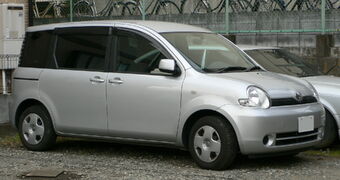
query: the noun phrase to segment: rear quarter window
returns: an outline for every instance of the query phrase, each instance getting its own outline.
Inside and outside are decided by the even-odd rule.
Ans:
[[[48,57],[49,49],[52,37],[52,31],[41,31],[37,32],[27,32],[26,35],[25,40],[23,44],[22,55],[21,55],[19,67],[27,67],[38,68],[42,68],[46,67]]]

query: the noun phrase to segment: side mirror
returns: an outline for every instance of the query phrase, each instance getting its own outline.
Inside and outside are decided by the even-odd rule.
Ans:
[[[161,72],[169,73],[174,74],[176,73],[176,65],[175,60],[171,59],[161,59],[159,63],[159,67],[158,67]]]

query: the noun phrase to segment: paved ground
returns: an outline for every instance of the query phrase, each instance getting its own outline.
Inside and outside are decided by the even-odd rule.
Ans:
[[[3,122],[8,122],[9,118],[8,113],[8,96],[6,95],[1,95],[0,93],[0,124],[5,123]]]
[[[201,179],[226,179],[230,180],[235,179],[293,179],[299,180],[340,179],[340,158],[336,158],[316,156],[301,154],[296,157],[286,158],[277,158],[251,159],[244,157],[239,157],[234,165],[233,169],[224,171],[213,171],[203,170],[197,167],[190,157],[188,153],[184,151],[170,149],[138,146],[125,145],[110,143],[78,140],[76,139],[65,140],[59,141],[56,147],[53,151],[45,152],[33,152],[25,150],[21,145],[15,143],[9,147],[0,146],[0,179],[18,179],[23,172],[46,168],[55,169],[61,169],[66,171],[72,175],[69,179]],[[1,136],[0,141],[6,141],[12,138],[5,137]],[[63,175],[61,179],[65,179],[69,175]]]
[[[1,142],[1,138],[8,136],[12,136],[16,134],[15,128],[14,130],[8,123],[4,123],[6,124],[0,124],[0,140]]]

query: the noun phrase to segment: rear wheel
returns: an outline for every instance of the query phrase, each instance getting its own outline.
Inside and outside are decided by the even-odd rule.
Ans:
[[[93,7],[93,5],[86,1],[78,1],[74,6],[73,11],[75,16],[78,17],[91,17],[95,16],[95,11]]]
[[[197,164],[202,168],[206,169],[219,170],[223,170],[229,168],[232,164],[237,155],[238,149],[238,145],[236,136],[233,129],[229,123],[225,119],[218,116],[207,116],[199,119],[193,126],[190,132],[189,139],[189,151],[191,155]]]
[[[142,14],[138,6],[139,5],[134,2],[126,2],[123,8],[121,16],[122,14],[122,16],[131,15],[138,16]]]
[[[194,0],[193,3],[193,9],[192,13],[202,14],[203,13],[210,13],[212,12],[212,8],[210,6],[209,2],[206,0]]]
[[[46,109],[43,107],[38,105],[34,105],[26,109],[21,115],[19,121],[19,135],[22,143],[27,149],[35,151],[42,151],[50,149],[54,145],[56,141],[56,136],[50,116]]]
[[[155,15],[163,15],[176,14],[180,14],[180,10],[179,8],[174,2],[170,1],[162,1],[158,6],[155,13],[157,14]]]

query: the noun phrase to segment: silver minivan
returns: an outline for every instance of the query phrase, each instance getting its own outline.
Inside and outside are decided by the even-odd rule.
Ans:
[[[10,106],[10,117],[12,125],[18,129],[23,145],[29,150],[40,151],[52,148],[57,136],[68,136],[101,139],[120,142],[167,146],[188,150],[198,165],[202,168],[220,170],[230,167],[238,153],[246,155],[263,155],[292,154],[311,148],[319,143],[323,136],[323,129],[325,118],[325,111],[314,88],[304,80],[293,77],[263,71],[241,51],[224,37],[205,29],[182,24],[148,21],[93,21],[85,22],[45,25],[28,28],[23,46],[20,66],[13,74],[13,94]]]

